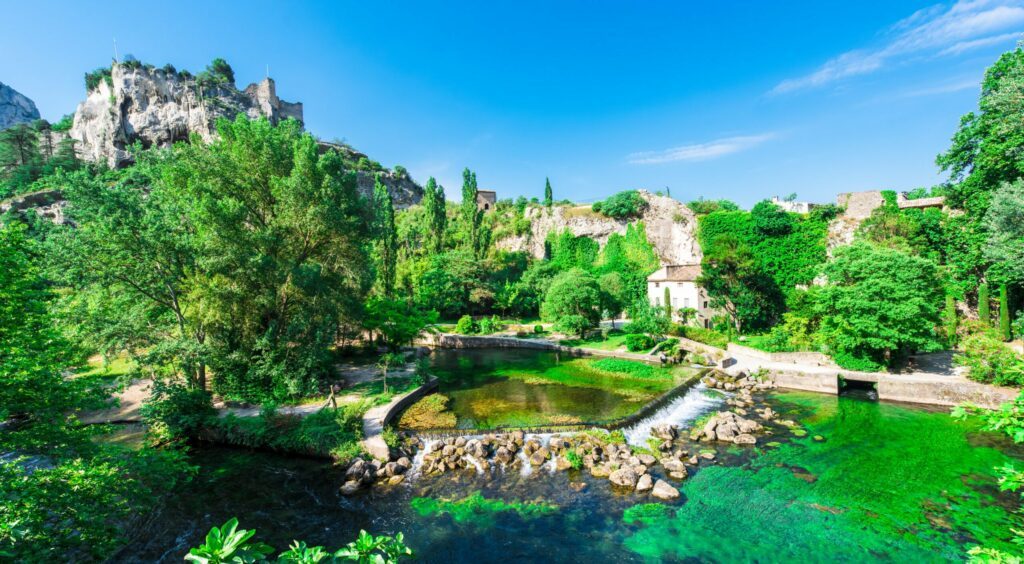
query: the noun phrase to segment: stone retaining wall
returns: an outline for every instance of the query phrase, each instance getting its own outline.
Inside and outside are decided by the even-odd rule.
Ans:
[[[797,369],[789,370],[774,369],[770,371],[775,383],[778,387],[792,389],[825,393],[836,395],[839,393],[838,378],[837,373],[815,373],[805,372]]]
[[[804,351],[792,352],[770,352],[729,342],[727,350],[731,354],[737,354],[766,361],[828,367],[838,367],[829,356],[819,352]]]
[[[646,354],[566,346],[557,344],[547,340],[494,336],[476,336],[439,333],[417,340],[415,344],[419,345],[457,349],[480,348],[510,348],[553,351],[579,357],[590,356],[611,357],[650,363],[660,364],[660,357]]]

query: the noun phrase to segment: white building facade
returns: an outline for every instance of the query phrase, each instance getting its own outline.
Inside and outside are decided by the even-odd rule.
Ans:
[[[667,265],[652,273],[647,279],[649,303],[653,306],[663,308],[668,298],[667,305],[671,306],[673,321],[682,321],[680,310],[689,308],[696,311],[696,315],[689,320],[689,324],[707,328],[710,324],[713,313],[709,306],[709,300],[703,289],[698,286],[696,282],[701,273],[701,264],[685,264],[683,265]]]

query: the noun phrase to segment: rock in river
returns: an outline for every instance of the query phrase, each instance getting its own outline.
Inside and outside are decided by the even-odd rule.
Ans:
[[[654,497],[665,500],[670,500],[678,498],[680,495],[679,491],[668,483],[659,479],[653,487],[652,494]]]

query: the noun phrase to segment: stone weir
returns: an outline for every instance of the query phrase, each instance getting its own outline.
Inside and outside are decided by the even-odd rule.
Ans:
[[[465,435],[467,431],[477,434],[502,433],[517,431],[534,434],[567,433],[585,431],[591,429],[602,429],[610,431],[629,428],[649,419],[674,401],[688,394],[694,384],[709,374],[721,374],[713,369],[703,369],[668,391],[655,398],[630,415],[612,421],[586,422],[567,424],[556,424],[526,427],[518,426],[509,426],[484,429],[458,429],[448,428],[420,429],[404,431],[408,434],[426,438],[451,437]],[[406,402],[406,407],[414,402]]]

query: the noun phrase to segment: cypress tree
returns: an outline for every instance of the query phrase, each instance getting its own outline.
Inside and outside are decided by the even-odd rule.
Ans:
[[[983,282],[979,285],[978,292],[978,310],[980,321],[986,325],[990,324],[991,320],[990,309],[990,294],[987,282]]]
[[[544,205],[547,207],[551,207],[553,203],[553,193],[549,178],[546,178],[546,182],[544,194]]]
[[[666,315],[669,320],[673,319],[672,318],[672,314],[671,297],[670,289],[667,285],[664,289],[664,306]]]
[[[1008,289],[1008,285],[1004,283],[1000,285],[999,296],[999,324],[1000,334],[1005,341],[1010,341],[1012,337],[1009,306]]]

